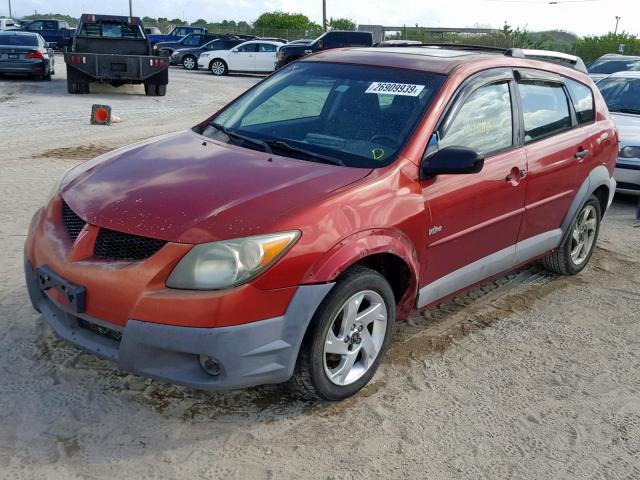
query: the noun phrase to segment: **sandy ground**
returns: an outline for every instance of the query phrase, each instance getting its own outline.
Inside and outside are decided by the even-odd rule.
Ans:
[[[0,478],[215,478],[260,479],[283,478],[346,479],[367,478],[492,479],[633,479],[640,478],[640,228],[632,228],[635,203],[628,199],[617,199],[602,228],[600,244],[588,268],[577,277],[561,278],[533,266],[514,272],[398,325],[395,342],[373,383],[358,396],[337,404],[304,402],[295,398],[284,385],[220,394],[197,392],[129,375],[56,339],[29,305],[22,277],[22,247],[31,214],[45,199],[52,183],[68,168],[95,154],[142,138],[190,126],[256,81],[255,77],[214,78],[207,74],[173,70],[167,98],[145,98],[140,86],[116,90],[106,87],[88,96],[67,96],[61,63],[53,83],[0,80],[0,248],[3,254],[0,264]],[[91,103],[109,103],[124,122],[110,127],[88,126]]]

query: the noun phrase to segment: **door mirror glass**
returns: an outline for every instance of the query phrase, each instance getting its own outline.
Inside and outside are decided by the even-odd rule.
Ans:
[[[481,171],[484,165],[484,154],[479,153],[472,149],[456,146],[450,146],[438,151],[431,155],[424,158],[421,164],[421,179],[430,178],[442,174],[468,174],[477,173]]]

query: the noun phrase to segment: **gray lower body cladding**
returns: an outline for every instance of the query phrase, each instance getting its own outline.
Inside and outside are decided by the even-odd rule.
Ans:
[[[237,326],[213,328],[182,327],[131,320],[122,328],[82,314],[73,314],[52,300],[40,289],[31,264],[25,259],[24,268],[29,295],[33,305],[58,336],[77,347],[113,362],[122,370],[167,382],[204,390],[228,390],[258,385],[286,382],[293,373],[302,339],[314,312],[333,284],[309,285],[298,288],[284,315]],[[199,360],[200,355],[211,356],[222,367],[219,375],[211,376],[202,369]]]

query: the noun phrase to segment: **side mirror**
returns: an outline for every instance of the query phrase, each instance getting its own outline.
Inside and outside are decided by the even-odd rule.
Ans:
[[[239,50],[236,48],[235,48],[230,51],[233,53],[238,53]]]
[[[421,179],[430,178],[442,174],[471,174],[480,172],[484,165],[484,154],[479,153],[472,149],[455,146],[450,146],[438,151],[431,155],[427,156],[422,160],[420,168],[421,175]]]
[[[316,47],[318,50],[322,50],[326,47],[324,47],[324,42],[321,41],[317,43]]]

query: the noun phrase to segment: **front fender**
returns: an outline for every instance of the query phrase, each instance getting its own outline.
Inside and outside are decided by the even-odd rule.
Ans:
[[[398,315],[401,318],[408,314],[414,302],[417,291],[419,266],[419,259],[413,244],[409,238],[402,232],[396,229],[380,228],[375,228],[358,232],[342,239],[335,245],[312,266],[305,276],[305,283],[311,284],[333,282],[342,273],[355,264],[367,257],[378,254],[390,254],[396,256],[404,262],[410,271],[411,277],[407,291],[404,296],[397,305]]]

